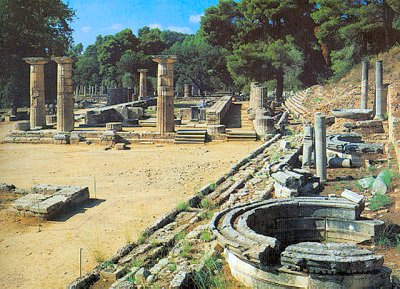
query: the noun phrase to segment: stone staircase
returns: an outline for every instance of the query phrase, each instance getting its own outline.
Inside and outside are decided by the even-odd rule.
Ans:
[[[175,144],[204,144],[206,140],[206,135],[207,131],[205,130],[193,130],[181,129],[176,131],[175,140]]]
[[[286,100],[284,104],[284,105],[289,111],[295,115],[295,116],[300,117],[306,113],[306,109],[303,104],[304,99],[306,98],[308,94],[308,90],[304,90],[304,91],[299,92],[294,95]]]
[[[227,141],[255,141],[257,140],[257,136],[255,131],[251,131],[233,130],[227,130],[226,133],[227,137]]]

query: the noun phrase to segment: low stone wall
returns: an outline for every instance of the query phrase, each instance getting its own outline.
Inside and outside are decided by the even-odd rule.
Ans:
[[[68,133],[59,134],[53,130],[44,130],[40,131],[30,131],[26,132],[20,131],[12,131],[3,141],[3,143],[21,143],[44,144],[89,144],[112,145],[116,143],[123,143],[127,144],[134,143],[147,143],[145,142],[158,143],[173,142],[175,137],[175,133],[167,133],[162,135],[157,132],[143,132],[105,131],[75,131]]]
[[[393,145],[396,152],[398,164],[400,168],[400,82],[389,85],[388,89],[388,93],[389,105],[388,110],[389,132],[389,140]]]
[[[231,106],[233,97],[231,96],[224,96],[219,100],[210,108],[206,110],[206,121],[208,125],[219,125],[224,123],[222,123],[224,119],[224,118],[230,107]]]

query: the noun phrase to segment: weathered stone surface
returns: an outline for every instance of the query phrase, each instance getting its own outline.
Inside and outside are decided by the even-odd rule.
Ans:
[[[331,111],[334,116],[338,118],[354,119],[363,120],[369,119],[372,118],[373,110],[371,109],[335,109]]]
[[[174,277],[170,284],[170,289],[179,289],[186,288],[186,286],[190,278],[190,274],[184,271],[179,271]]]
[[[294,270],[307,270],[312,273],[329,274],[348,274],[372,272],[380,269],[383,264],[383,256],[379,255],[375,255],[370,251],[363,249],[358,249],[354,244],[334,243],[328,243],[324,244],[312,242],[305,242],[288,246],[281,254],[281,263],[286,266]]]
[[[109,122],[111,123],[106,123],[106,128],[107,130],[116,131],[122,131],[122,122]]]
[[[381,154],[384,152],[384,148],[382,144],[378,144],[366,143],[362,142],[360,134],[334,134],[326,136],[327,144],[327,149],[342,152],[348,154],[367,154],[365,155],[374,154]]]
[[[372,186],[371,190],[372,194],[386,194],[388,189],[386,184],[385,183],[382,179],[377,177],[374,181],[372,185]]]
[[[364,202],[364,196],[356,193],[347,189],[346,189],[341,193],[341,197],[345,198],[349,200],[358,204],[362,204],[360,203]]]
[[[30,212],[40,217],[46,218],[50,218],[63,212],[68,207],[77,205],[89,199],[89,191],[87,187],[69,186],[39,185],[32,186],[32,192],[14,201],[13,206],[16,210]]]
[[[372,185],[375,179],[374,177],[368,177],[366,178],[361,179],[357,182],[363,189],[367,189],[371,187],[372,187]]]
[[[16,122],[15,129],[15,130],[24,131],[28,131],[30,128],[30,122],[28,121],[22,121],[17,123]]]

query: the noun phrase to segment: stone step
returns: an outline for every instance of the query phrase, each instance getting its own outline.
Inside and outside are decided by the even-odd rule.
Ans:
[[[205,140],[195,139],[190,139],[192,140],[186,139],[175,139],[174,143],[177,144],[204,144],[205,142]]]

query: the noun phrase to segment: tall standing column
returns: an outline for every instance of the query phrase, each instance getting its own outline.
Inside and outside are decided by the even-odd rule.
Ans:
[[[192,96],[192,86],[189,84],[184,84],[184,97],[187,98],[188,98]]]
[[[148,96],[147,87],[147,75],[148,69],[139,69],[137,70],[140,74],[139,81],[139,100],[141,100]]]
[[[157,92],[158,96],[157,101],[157,125],[158,131],[162,134],[169,132],[174,132],[175,127],[174,110],[174,80],[173,65],[177,60],[177,55],[160,55],[153,57],[153,61],[158,62],[158,73]]]
[[[316,151],[315,157],[316,169],[317,173],[317,177],[319,177],[322,184],[327,181],[326,170],[327,163],[326,150],[326,135],[325,116],[321,113],[315,113],[315,153]]]
[[[57,132],[68,132],[73,131],[74,127],[74,116],[73,109],[74,105],[73,92],[72,67],[73,59],[69,57],[54,57],[51,59],[58,63],[57,82]]]
[[[309,125],[305,125],[307,126],[304,126],[303,148],[302,165],[303,168],[310,168],[312,163],[312,157],[314,149],[313,140],[313,136],[314,132],[313,131],[313,127]]]
[[[383,80],[383,73],[382,60],[377,60],[376,63],[376,80],[375,99],[375,118],[379,119],[383,119],[384,117],[382,109],[382,100]]]
[[[46,123],[45,95],[44,69],[44,65],[50,60],[42,57],[30,57],[24,59],[30,66],[30,129],[39,129],[45,127]]]
[[[367,109],[368,105],[368,72],[369,62],[367,61],[362,61],[362,74],[361,101],[361,109]]]

